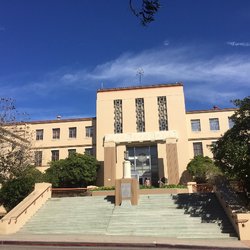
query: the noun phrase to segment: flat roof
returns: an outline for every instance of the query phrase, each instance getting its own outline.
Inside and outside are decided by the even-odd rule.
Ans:
[[[186,114],[190,114],[203,113],[219,112],[222,112],[235,111],[239,109],[235,108],[225,108],[219,109],[221,108],[215,108],[217,109],[202,110],[196,110],[186,111]]]
[[[175,82],[177,83],[163,84],[146,85],[129,86],[125,87],[109,88],[99,89],[98,88],[97,93],[99,92],[103,92],[120,91],[127,90],[144,89],[155,88],[172,87],[183,86],[183,83],[179,82]]]
[[[25,122],[28,124],[38,124],[53,123],[71,122],[86,121],[96,120],[96,118],[94,117],[90,117],[92,118],[78,118],[62,119],[46,120],[35,121],[31,121]]]

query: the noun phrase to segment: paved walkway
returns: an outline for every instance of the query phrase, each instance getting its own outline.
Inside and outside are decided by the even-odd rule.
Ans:
[[[243,241],[227,239],[212,240],[208,239],[187,239],[183,240],[174,238],[152,237],[118,236],[96,235],[23,235],[14,235],[0,235],[0,244],[3,245],[11,244],[16,245],[45,245],[68,246],[99,246],[122,247],[126,246],[135,247],[142,247],[146,249],[167,247],[171,248],[192,249],[230,249],[250,249],[250,241]]]

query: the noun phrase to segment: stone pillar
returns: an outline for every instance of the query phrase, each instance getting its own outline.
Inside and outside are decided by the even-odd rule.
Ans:
[[[113,186],[115,185],[116,173],[116,148],[115,143],[105,143],[104,148],[104,186]]]
[[[168,184],[178,184],[179,182],[179,168],[177,151],[177,147],[176,143],[170,143],[166,144],[166,155],[167,159],[168,177]]]
[[[123,201],[126,205],[128,201],[131,205],[137,205],[138,203],[138,193],[139,185],[137,180],[133,178],[125,178],[121,179],[117,179],[116,181],[115,190],[115,205],[118,206],[122,205]]]

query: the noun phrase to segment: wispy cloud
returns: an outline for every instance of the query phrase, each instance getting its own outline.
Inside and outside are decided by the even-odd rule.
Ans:
[[[170,45],[169,44],[169,41],[167,40],[166,40],[162,43],[166,46]]]
[[[241,42],[229,41],[225,44],[232,46],[239,47],[237,46],[244,47],[250,47],[250,42]]]
[[[250,59],[249,55],[232,54],[212,56],[210,52],[203,48],[199,49],[189,46],[178,48],[168,47],[143,51],[140,53],[125,53],[113,60],[99,65],[92,69],[72,70],[72,68],[62,68],[57,71],[48,73],[38,79],[32,81],[28,81],[14,87],[10,84],[2,84],[1,93],[11,93],[11,97],[18,99],[31,98],[41,98],[44,100],[60,95],[64,96],[67,92],[85,95],[87,90],[95,99],[95,93],[96,89],[101,87],[102,82],[105,88],[112,87],[134,85],[139,84],[139,78],[137,72],[138,68],[142,68],[144,72],[142,79],[142,84],[183,82],[187,101],[194,101],[210,105],[215,103],[224,106],[228,106],[230,99],[241,98],[250,93],[249,79],[250,65]]]

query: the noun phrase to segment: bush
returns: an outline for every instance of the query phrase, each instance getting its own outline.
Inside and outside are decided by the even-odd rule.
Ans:
[[[28,167],[24,172],[14,179],[9,180],[4,183],[0,191],[0,203],[3,204],[6,210],[9,211],[13,208],[19,203],[29,194],[33,191],[35,183],[37,182],[41,182],[42,180],[42,173],[38,170],[33,167]]]
[[[50,163],[50,168],[46,170],[45,176],[45,180],[50,183],[52,183],[52,187],[85,187],[93,183],[96,179],[98,164],[97,160],[92,156],[88,154],[74,154],[68,157],[68,158],[53,162]]]
[[[194,180],[198,183],[204,183],[208,182],[213,181],[214,177],[220,175],[221,173],[219,169],[209,157],[205,156],[206,157],[202,156],[198,155],[200,156],[195,156],[194,159],[191,160],[187,166],[187,169],[189,173],[193,176]]]

